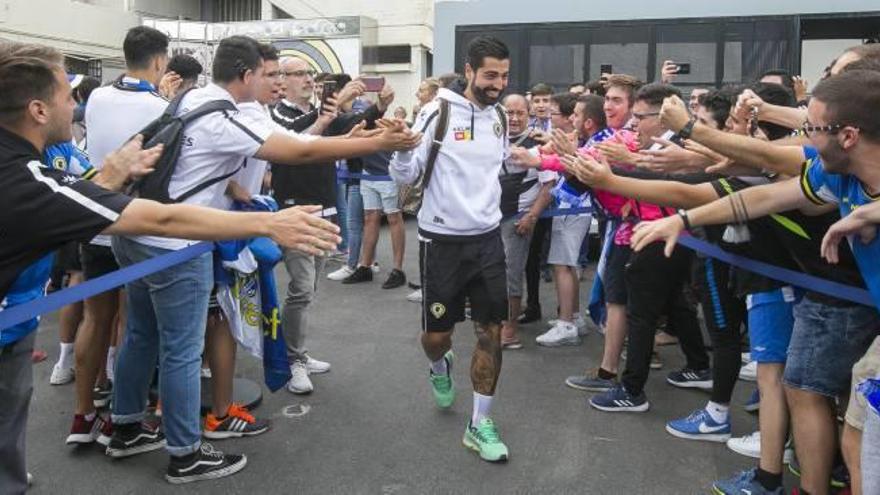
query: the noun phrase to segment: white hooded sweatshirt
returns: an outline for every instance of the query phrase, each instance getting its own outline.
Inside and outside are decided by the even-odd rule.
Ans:
[[[450,102],[449,125],[438,154],[418,217],[420,232],[426,238],[472,237],[488,233],[498,228],[502,215],[500,209],[501,190],[498,176],[503,160],[507,157],[509,142],[495,106],[480,108],[461,95],[442,88],[437,96]],[[417,119],[415,129],[424,133],[424,138],[415,150],[394,153],[389,168],[390,174],[398,184],[413,184],[425,169],[439,116],[429,117],[439,110],[439,102],[435,100],[424,107]]]

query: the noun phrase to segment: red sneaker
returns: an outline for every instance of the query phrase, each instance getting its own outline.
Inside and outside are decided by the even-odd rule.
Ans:
[[[74,418],[70,433],[66,440],[66,444],[89,444],[94,442],[99,436],[104,425],[104,421],[99,415],[95,414],[94,418],[90,421],[86,419],[85,415],[77,414]]]

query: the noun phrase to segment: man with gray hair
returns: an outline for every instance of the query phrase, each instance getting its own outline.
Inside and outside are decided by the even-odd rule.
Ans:
[[[517,335],[518,327],[517,317],[521,311],[523,288],[523,277],[532,236],[535,226],[543,210],[550,204],[551,198],[550,192],[557,177],[557,173],[550,171],[538,171],[533,168],[525,168],[506,160],[502,165],[499,177],[502,191],[501,206],[503,217],[500,225],[507,263],[507,277],[509,312],[510,316],[502,328],[502,348],[507,349],[521,349],[522,345]],[[521,94],[510,94],[504,98],[503,103],[508,119],[508,133],[511,144],[528,149],[541,145],[533,139],[529,127],[528,100]]]

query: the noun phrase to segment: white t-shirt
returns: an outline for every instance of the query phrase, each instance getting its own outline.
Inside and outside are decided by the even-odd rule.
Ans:
[[[239,111],[223,111],[212,113],[195,120],[184,130],[183,145],[176,167],[169,184],[170,197],[176,197],[213,178],[227,174],[240,168],[247,158],[253,157],[265,141],[275,130],[266,114],[256,115]],[[178,115],[186,113],[212,100],[224,99],[235,103],[229,92],[213,83],[208,86],[190,91],[181,103]],[[186,199],[184,203],[223,209],[228,209],[231,203],[225,193],[229,179],[212,185]],[[197,241],[147,236],[139,236],[132,239],[147,245],[172,250],[181,249]]]
[[[91,94],[85,110],[85,125],[89,131],[86,138],[86,150],[93,166],[100,171],[107,155],[120,147],[137,133],[162,114],[169,102],[155,92],[123,89],[111,85],[95,89]],[[98,235],[90,243],[109,247],[111,237],[106,235]],[[131,84],[138,84],[138,79],[125,77],[122,81]]]

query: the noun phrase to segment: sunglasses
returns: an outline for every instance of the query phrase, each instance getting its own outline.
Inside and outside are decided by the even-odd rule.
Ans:
[[[842,128],[842,124],[831,124],[819,126],[811,124],[807,122],[802,125],[801,130],[804,134],[809,135],[816,133],[821,132],[832,134],[836,133]]]

